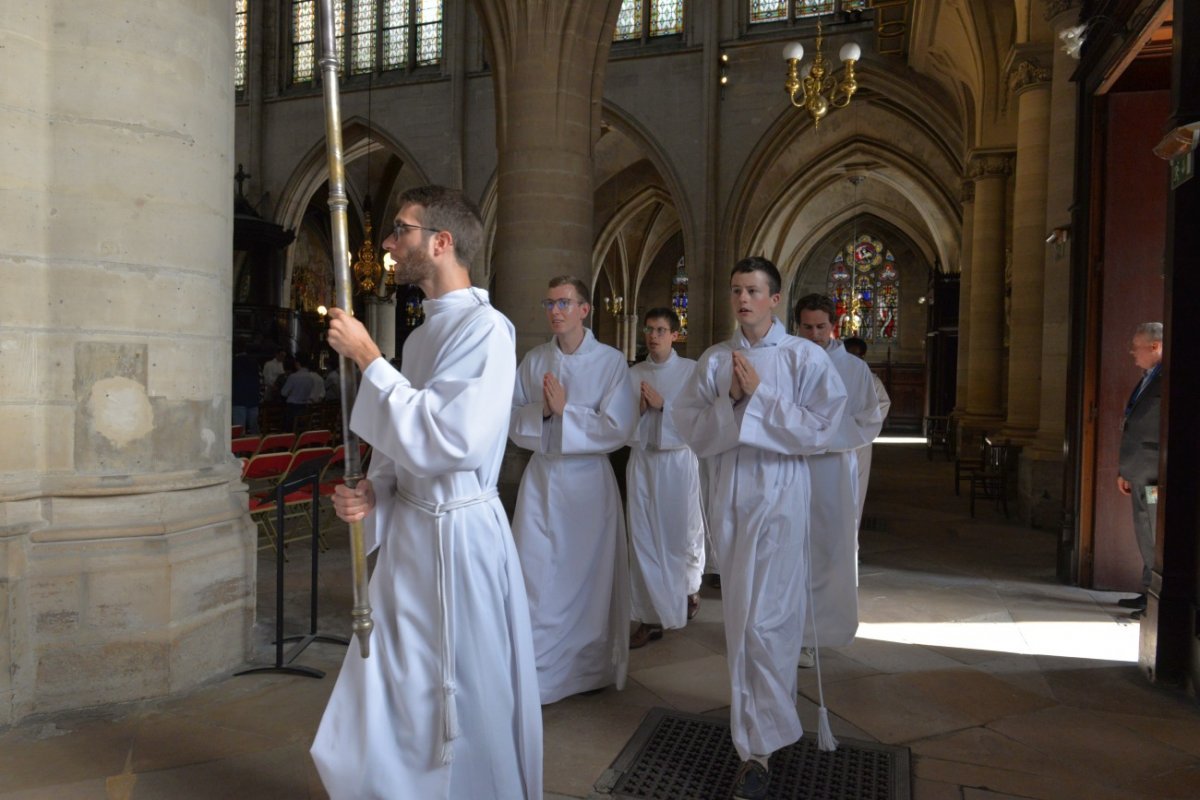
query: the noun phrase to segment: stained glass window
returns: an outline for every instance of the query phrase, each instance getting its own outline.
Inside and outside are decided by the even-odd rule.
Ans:
[[[418,0],[415,4],[417,64],[422,66],[433,65],[440,62],[442,50],[442,0]]]
[[[623,0],[619,13],[615,31],[614,41],[639,40],[642,34],[642,12],[643,0]]]
[[[649,37],[669,36],[682,33],[683,29],[684,4],[683,0],[623,0],[619,13],[614,34],[614,41],[637,41],[642,39],[645,31]]]
[[[829,272],[828,291],[836,306],[837,335],[842,338],[856,335],[870,343],[880,342],[889,343],[897,341],[899,328],[899,280],[898,269],[893,255],[880,240],[864,233],[855,235],[835,256]]]
[[[749,0],[749,19],[751,23],[769,22],[786,20],[788,16],[788,0]]]
[[[442,56],[442,22],[443,0],[349,0],[349,16],[346,12],[347,0],[334,0],[336,42],[341,66],[352,74],[405,69],[439,64]],[[319,45],[315,0],[292,0],[292,83],[303,83],[315,80]]]
[[[748,19],[751,24],[781,22],[831,13],[835,11],[844,11],[865,10],[868,6],[867,0],[748,0]]]
[[[795,17],[806,17],[829,13],[834,10],[834,4],[833,0],[794,0],[795,4]]]
[[[235,0],[235,55],[234,76],[235,90],[239,93],[245,92],[247,81],[248,55],[248,0]]]
[[[653,37],[683,33],[683,0],[652,0],[649,4],[650,8],[649,35]]]

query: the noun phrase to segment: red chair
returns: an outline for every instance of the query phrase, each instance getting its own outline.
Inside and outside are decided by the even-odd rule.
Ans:
[[[318,447],[332,447],[333,439],[332,431],[322,429],[305,431],[298,436],[292,450],[298,451],[305,448]]]
[[[276,434],[272,434],[262,437],[257,454],[281,452],[290,452],[293,448],[296,436],[294,433],[280,433]]]
[[[260,443],[260,436],[241,436],[243,437],[234,438],[231,443],[231,451],[234,456],[241,457],[249,457],[255,455],[258,451]]]
[[[237,438],[243,436],[245,433],[245,426],[241,425],[231,425],[231,438]]]
[[[302,477],[322,474],[333,455],[333,449],[329,447],[305,448],[293,454],[282,453],[274,455],[290,458],[289,465],[275,484],[286,483]],[[256,519],[267,539],[267,546],[276,547],[280,535],[273,523],[278,510],[276,492],[272,490],[252,495],[250,499],[250,515]],[[312,536],[311,516],[312,488],[305,486],[284,496],[284,519],[303,518],[310,528],[307,534],[294,535],[284,539],[283,544]],[[323,548],[328,548],[322,535],[320,543]]]

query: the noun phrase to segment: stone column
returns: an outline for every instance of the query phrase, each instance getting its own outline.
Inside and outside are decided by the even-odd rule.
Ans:
[[[379,347],[385,358],[390,359],[396,356],[396,331],[397,301],[393,298],[370,296],[367,300],[368,327],[372,337]]]
[[[1070,228],[1075,156],[1076,84],[1070,80],[1076,62],[1060,48],[1055,48],[1051,89],[1045,230],[1066,229],[1068,239],[1060,244],[1043,245],[1044,261],[1042,365],[1038,435],[1034,450],[1061,463],[1064,445],[1068,365],[1070,288]],[[1055,0],[1048,4],[1047,15],[1055,34],[1077,23],[1078,15],[1077,0]]]
[[[1011,72],[1010,85],[1017,99],[1017,146],[1014,187],[1012,281],[1006,434],[1010,438],[1029,443],[1037,431],[1041,397],[1040,387],[1041,375],[1043,300],[1043,277],[1045,253],[1047,176],[1050,120],[1050,73],[1034,55],[1018,60]]]
[[[960,296],[959,300],[956,387],[954,415],[961,416],[966,412],[968,391],[970,324],[970,307],[972,270],[971,265],[973,238],[975,198],[975,186],[972,180],[964,180],[962,184],[961,198],[962,210],[962,228],[959,271],[960,275]]]
[[[969,367],[967,391],[967,408],[962,425],[972,429],[989,429],[1003,421],[1002,397],[1003,361],[1005,226],[1007,180],[1011,170],[1012,158],[1007,154],[977,155],[971,162],[969,176],[976,184],[971,251],[971,269]]]
[[[593,234],[593,144],[598,134],[604,74],[620,1],[616,0],[494,0],[488,3],[477,0],[475,6],[489,40],[497,107],[497,225],[494,249],[497,305],[516,325],[518,355],[546,340],[545,316],[537,305],[551,276],[571,273],[586,281],[591,269]]]
[[[0,15],[0,66],[5,76],[0,116],[6,143],[0,150],[0,220],[0,284],[5,287],[4,323],[0,335],[0,610],[0,725],[34,713],[154,697],[187,688],[245,662],[254,610],[255,535],[237,462],[229,455],[233,165],[233,16],[227,4],[146,3],[114,0],[99,15],[87,4],[49,0]]]

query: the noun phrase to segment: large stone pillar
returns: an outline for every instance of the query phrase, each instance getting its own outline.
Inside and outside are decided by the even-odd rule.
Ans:
[[[970,305],[972,273],[971,264],[973,241],[975,198],[975,186],[972,180],[964,180],[962,184],[961,198],[962,212],[962,228],[959,265],[960,281],[955,405],[954,414],[960,417],[966,412],[968,390],[970,326]]]
[[[1045,231],[1064,230],[1061,241],[1044,245],[1044,260],[1042,365],[1039,425],[1034,451],[1061,464],[1065,437],[1067,397],[1068,351],[1070,340],[1070,230],[1071,208],[1074,202],[1073,175],[1075,160],[1076,84],[1070,79],[1076,63],[1061,47],[1054,50],[1051,90]],[[1047,14],[1055,35],[1078,22],[1078,0],[1055,0],[1047,4]]]
[[[229,454],[233,136],[232,16],[228,4],[109,2],[100,15],[88,4],[49,0],[5,5],[0,15],[0,126],[6,132],[0,154],[0,284],[5,287],[4,323],[0,332],[0,614],[0,725],[40,712],[152,697],[184,689],[245,661],[254,611],[255,537],[237,464]]]
[[[538,304],[551,277],[568,272],[587,281],[591,271],[593,235],[593,143],[598,134],[604,75],[620,0],[583,0],[567,3],[556,0],[476,0],[476,7],[487,35],[494,77],[497,109],[497,227],[493,256],[496,278],[496,304],[516,325],[518,355],[547,339],[545,316]]]
[[[1041,374],[1043,302],[1043,278],[1046,230],[1045,226],[1050,116],[1050,73],[1035,56],[1023,48],[1011,72],[1011,86],[1017,101],[1017,145],[1014,187],[1011,300],[1006,435],[1018,441],[1031,442],[1037,430],[1041,398]]]
[[[1002,397],[1004,352],[1003,331],[1005,319],[1005,226],[1007,181],[1011,170],[1011,157],[1007,154],[978,155],[971,161],[969,176],[975,183],[975,197],[971,251],[970,321],[969,368],[967,391],[967,408],[962,426],[972,429],[991,429],[1003,421]]]

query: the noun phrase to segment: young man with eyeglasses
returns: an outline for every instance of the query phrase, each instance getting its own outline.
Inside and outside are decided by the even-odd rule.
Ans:
[[[830,296],[810,294],[798,299],[794,310],[799,336],[819,345],[828,355],[847,390],[847,402],[836,436],[829,444],[828,452],[809,458],[813,497],[810,509],[814,625],[806,628],[801,667],[815,666],[817,646],[837,647],[852,644],[858,627],[857,563],[859,519],[857,449],[871,444],[880,432],[887,409],[877,392],[871,371],[864,361],[850,354],[835,335],[836,307]]]
[[[519,486],[513,526],[530,605],[541,702],[547,705],[570,695],[624,685],[628,659],[629,582],[624,513],[608,454],[628,442],[637,420],[637,409],[623,354],[599,342],[583,324],[591,309],[588,286],[575,277],[561,276],[551,280],[542,304],[554,338],[528,352],[518,367],[509,436],[516,445],[534,451]]]
[[[362,522],[369,549],[379,549],[368,592],[375,619],[369,659],[350,646],[311,749],[324,785],[334,800],[358,800],[406,797],[457,800],[542,798],[542,732],[531,631],[523,579],[504,508],[497,497],[496,484],[505,451],[509,409],[503,400],[512,392],[516,366],[514,326],[489,304],[487,293],[470,285],[469,268],[482,247],[482,225],[477,208],[457,190],[423,186],[401,195],[395,230],[382,245],[395,258],[397,282],[418,284],[424,292],[425,322],[405,340],[402,374],[386,361],[362,324],[338,308],[331,310],[327,342],[363,370],[350,425],[373,449],[369,474],[353,488],[338,486],[332,502],[340,519]]]
[[[846,399],[845,389],[825,352],[811,342],[789,335],[773,312],[780,301],[781,277],[775,265],[763,257],[750,257],[738,262],[731,272],[730,300],[738,328],[730,339],[707,349],[673,407],[673,423],[699,457],[711,459],[712,470],[707,507],[713,545],[720,564],[727,657],[732,684],[730,722],[733,743],[742,761],[731,795],[737,800],[762,800],[767,796],[769,755],[799,739],[803,731],[796,708],[797,672],[810,578],[808,558],[810,484],[806,456],[824,451],[837,431]],[[819,738],[823,748],[834,747],[823,704],[819,711]]]
[[[636,392],[640,418],[632,440],[626,478],[628,520],[631,557],[632,616],[639,625],[630,638],[631,650],[663,637],[663,629],[681,629],[699,610],[699,590],[704,563],[704,524],[701,503],[698,459],[675,429],[669,412],[675,398],[690,378],[697,362],[678,356],[673,349],[681,328],[677,314],[670,308],[653,308],[645,313],[643,332],[648,352],[647,359],[630,367],[632,390]]]

